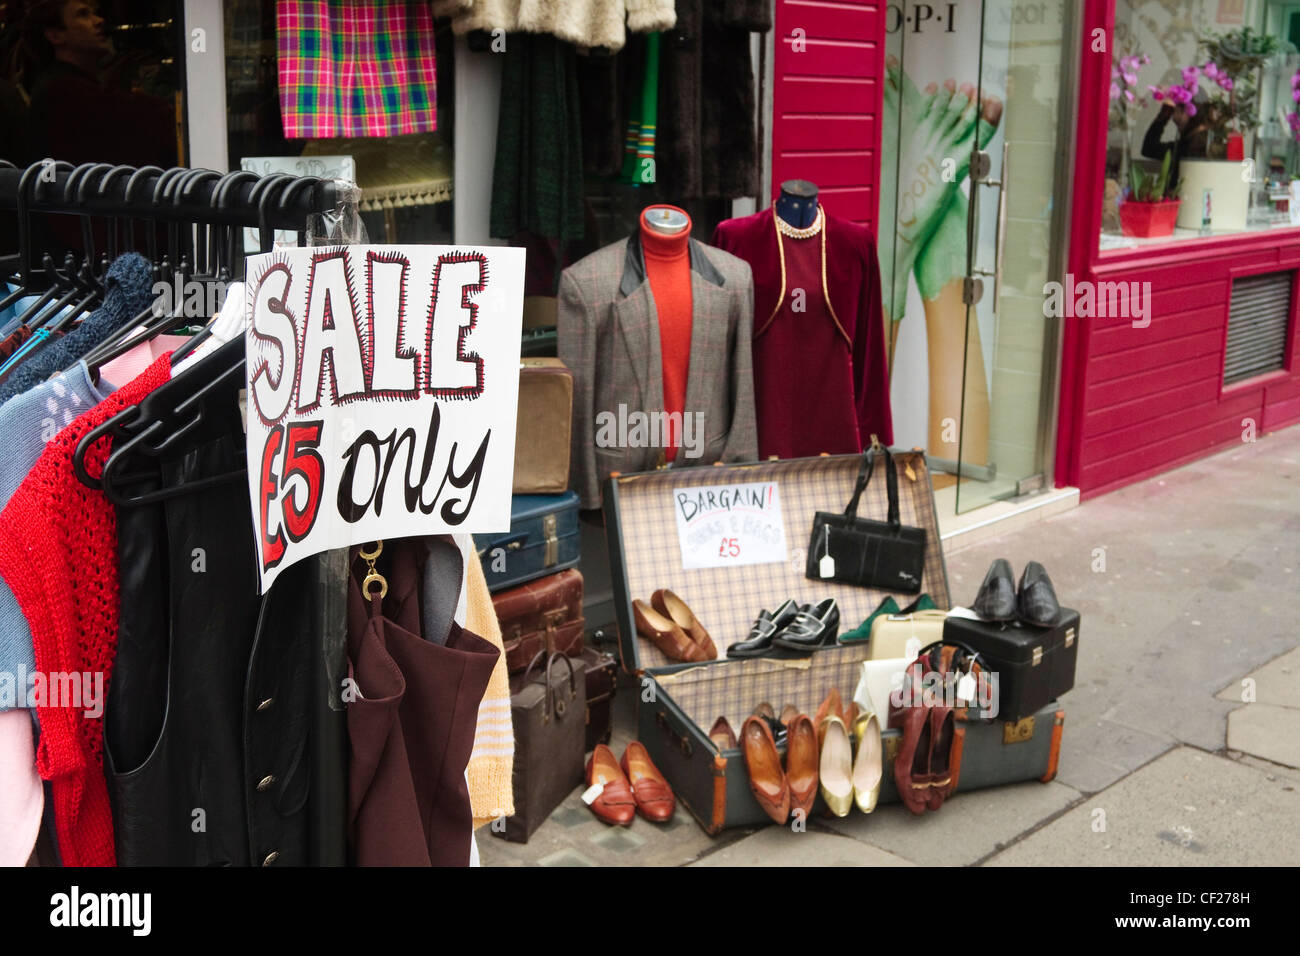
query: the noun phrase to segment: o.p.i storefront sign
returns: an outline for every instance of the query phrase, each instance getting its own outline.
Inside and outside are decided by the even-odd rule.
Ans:
[[[287,249],[247,260],[247,441],[249,484],[263,593],[285,567],[311,554],[385,538],[453,532],[488,532],[508,529],[515,440],[524,263],[522,248],[430,246],[355,246]]]

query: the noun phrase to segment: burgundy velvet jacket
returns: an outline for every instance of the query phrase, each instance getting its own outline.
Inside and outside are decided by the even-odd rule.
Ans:
[[[885,444],[893,441],[880,277],[874,237],[868,228],[826,213],[824,292],[821,271],[821,235],[802,240],[781,236],[786,262],[783,270],[772,208],[752,215],[726,221],[716,228],[712,244],[750,263],[754,278],[753,369],[760,457],[796,457],[861,452],[874,433]],[[804,291],[796,300],[795,289]]]

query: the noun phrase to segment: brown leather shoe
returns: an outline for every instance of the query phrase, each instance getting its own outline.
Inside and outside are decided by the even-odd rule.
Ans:
[[[719,716],[709,731],[709,736],[712,742],[721,750],[736,749],[739,745],[734,731],[724,716]]]
[[[586,764],[586,781],[589,788],[597,784],[603,784],[603,791],[588,805],[595,815],[607,823],[624,826],[630,825],[636,815],[637,803],[633,790],[612,751],[605,744],[598,744]]]
[[[691,609],[672,590],[660,589],[652,593],[651,602],[654,609],[680,627],[695,644],[700,647],[702,656],[695,658],[699,660],[713,660],[718,658],[717,650],[707,631],[700,623]]]
[[[760,807],[777,823],[784,824],[789,817],[791,806],[790,789],[770,727],[761,716],[750,716],[743,722],[741,734],[741,744],[748,772],[750,788]]]
[[[803,811],[803,819],[807,820],[816,801],[819,778],[818,774],[819,754],[817,734],[811,719],[807,715],[797,714],[786,723],[787,733],[786,775],[790,793],[791,812],[797,809]]]
[[[787,704],[782,710],[779,716],[779,722],[788,729],[793,721],[800,715],[799,709],[791,704]]]
[[[933,751],[931,761],[931,781],[927,799],[928,808],[933,811],[940,809],[944,801],[955,788],[955,777],[952,772],[952,759],[955,740],[955,716],[951,707],[937,706],[931,709],[930,716],[931,738],[933,742]]]
[[[675,808],[675,798],[670,786],[652,761],[644,745],[637,741],[631,741],[625,750],[620,766],[631,784],[637,810],[646,819],[652,822],[666,822],[672,818]]]
[[[819,747],[821,743],[825,721],[832,716],[838,718],[843,721],[844,717],[842,701],[837,688],[832,687],[818,708],[813,720],[819,736]]]
[[[918,815],[923,814],[928,809],[928,794],[931,776],[930,763],[932,751],[931,740],[930,709],[923,707],[907,707],[898,711],[898,720],[890,720],[895,725],[902,725],[903,736],[894,764],[894,781],[900,799],[911,813]]]
[[[686,634],[680,627],[641,600],[633,600],[634,618],[638,634],[648,639],[670,659],[683,662],[694,662],[702,659],[702,651]]]

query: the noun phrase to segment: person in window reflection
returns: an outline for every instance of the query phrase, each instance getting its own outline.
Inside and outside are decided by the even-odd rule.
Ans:
[[[37,155],[77,163],[93,161],[169,167],[177,163],[177,139],[173,106],[170,100],[119,87],[116,81],[131,64],[120,57],[115,63],[113,45],[95,6],[85,0],[43,0],[31,7],[26,19],[27,40],[43,66],[31,90],[31,118]]]
[[[98,162],[167,168],[177,165],[178,148],[174,108],[171,100],[130,89],[125,82],[140,58],[118,57],[97,7],[85,0],[41,0],[30,8],[24,22],[25,46],[39,66],[30,84],[30,146],[33,159],[53,158],[73,163]],[[45,239],[51,251],[82,250],[82,239],[76,219],[60,215],[37,227],[53,234]],[[97,250],[104,248],[105,232],[102,222],[96,220],[94,237]]]
[[[1218,105],[1209,101],[1202,92],[1193,99],[1194,115],[1190,115],[1184,105],[1165,102],[1148,128],[1144,137],[1141,151],[1144,158],[1162,161],[1167,152],[1173,151],[1170,170],[1170,186],[1177,185],[1179,174],[1179,161],[1184,158],[1209,158],[1212,144],[1211,131],[1219,124]],[[1166,141],[1162,139],[1167,126],[1172,119],[1178,133],[1174,140]]]

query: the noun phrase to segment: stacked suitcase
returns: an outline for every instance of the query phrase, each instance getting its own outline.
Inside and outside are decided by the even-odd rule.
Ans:
[[[708,729],[720,715],[737,729],[760,700],[779,709],[788,703],[811,715],[832,685],[846,702],[852,698],[869,646],[866,642],[829,648],[795,661],[774,659],[726,660],[726,646],[744,639],[759,610],[774,608],[789,597],[808,604],[833,596],[840,604],[843,631],[858,625],[889,593],[804,577],[805,555],[815,511],[842,511],[851,495],[860,463],[858,455],[825,457],[675,470],[612,477],[605,486],[604,505],[623,669],[640,677],[643,688],[638,697],[638,735],[680,799],[707,832],[770,821],[750,792],[743,754],[739,749],[720,750],[709,740]],[[705,486],[720,490],[762,483],[778,486],[787,557],[784,562],[684,569],[673,510],[677,491]],[[1013,720],[967,721],[961,760],[959,791],[1033,779],[1050,780],[1055,775],[1064,717],[1060,704],[1050,699]],[[718,645],[719,660],[702,664],[676,664],[636,633],[632,610],[633,599],[647,600],[659,588],[671,589],[689,605]],[[927,547],[922,589],[943,609],[951,605],[929,474],[922,452],[895,452],[902,524],[926,529]],[[897,801],[891,767],[902,733],[889,728],[882,733],[885,755],[881,802]],[[859,515],[882,520],[886,513],[885,481],[873,481],[864,492]],[[905,605],[914,595],[893,595]]]
[[[473,536],[501,628],[513,699],[521,701],[529,684],[545,679],[546,667],[527,669],[539,655],[563,654],[582,675],[586,698],[585,750],[610,738],[615,670],[613,657],[584,646],[583,577],[576,567],[580,560],[579,497],[567,487],[572,377],[557,359],[525,359],[521,364],[519,426],[510,529],[506,532]],[[571,787],[545,788],[543,782],[522,779],[528,762],[516,756],[516,805],[529,805],[529,825],[511,826],[505,837],[526,842],[531,830],[552,808],[536,804],[561,799]],[[564,768],[557,778],[581,774],[581,755],[574,754],[574,766]],[[555,437],[555,441],[536,442],[539,433]]]

